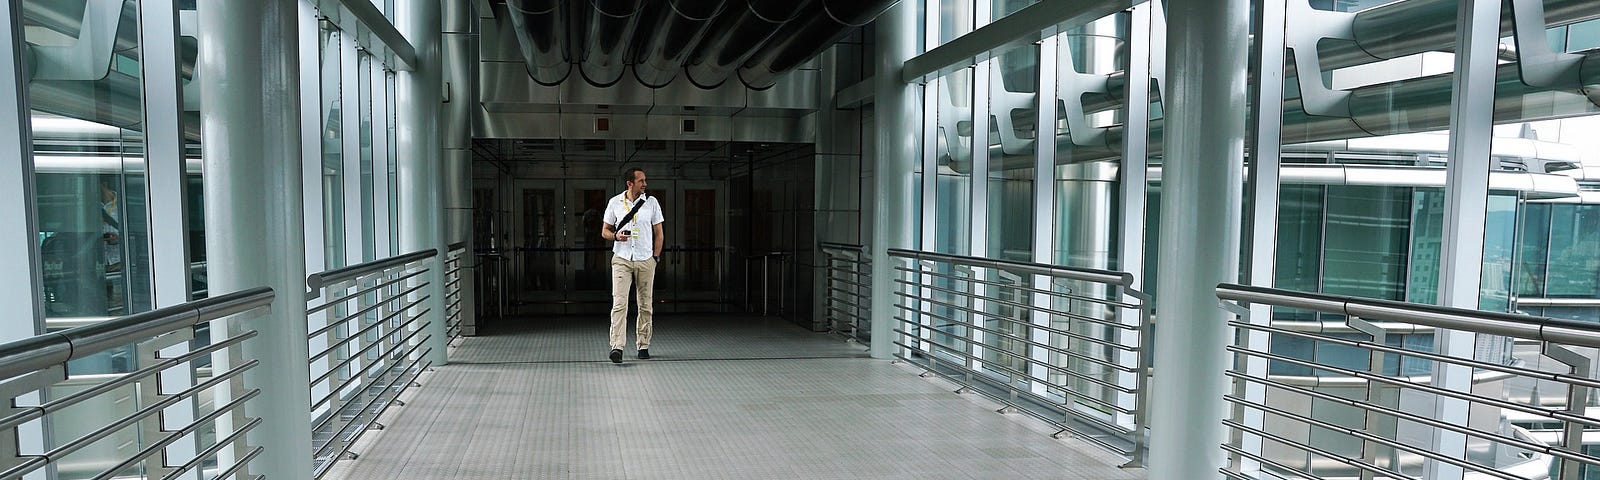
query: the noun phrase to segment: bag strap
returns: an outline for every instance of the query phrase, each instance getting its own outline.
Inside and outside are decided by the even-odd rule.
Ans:
[[[624,225],[634,218],[638,212],[644,205],[649,198],[641,193],[638,201],[632,209],[616,224],[615,228],[619,228]]]

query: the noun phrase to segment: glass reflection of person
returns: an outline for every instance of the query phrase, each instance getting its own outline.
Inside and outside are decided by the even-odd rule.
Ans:
[[[626,317],[631,287],[637,287],[637,356],[641,359],[651,358],[648,350],[652,336],[653,302],[653,286],[656,268],[664,243],[663,225],[664,217],[657,199],[644,194],[647,185],[645,172],[638,168],[631,168],[624,173],[623,179],[627,189],[608,200],[601,227],[601,235],[605,240],[614,241],[611,268],[613,302],[609,335],[610,347],[609,358],[614,363],[620,363],[626,342]],[[624,218],[636,207],[638,211],[630,218]]]
[[[101,181],[100,185],[101,195],[101,236],[104,243],[103,250],[103,260],[106,272],[113,272],[120,271],[122,266],[122,254],[120,244],[120,233],[121,227],[118,214],[119,204],[119,198],[117,192],[112,187],[109,181]]]

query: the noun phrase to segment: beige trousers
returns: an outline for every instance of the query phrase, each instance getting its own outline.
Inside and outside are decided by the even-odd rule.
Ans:
[[[626,328],[630,286],[637,285],[637,306],[638,310],[636,339],[637,349],[648,349],[652,335],[653,303],[653,282],[656,266],[656,260],[631,261],[613,255],[611,266],[612,272],[613,302],[609,335],[611,349],[623,349],[626,344]]]

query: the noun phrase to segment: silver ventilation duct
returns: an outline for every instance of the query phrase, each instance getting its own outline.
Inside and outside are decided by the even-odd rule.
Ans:
[[[562,0],[507,0],[508,16],[516,35],[529,74],[536,83],[547,86],[557,86],[570,75],[572,68],[567,51],[568,37],[565,28],[568,18],[563,12]]]
[[[589,0],[590,6],[588,20],[584,33],[584,45],[580,72],[586,81],[598,87],[608,87],[618,82],[625,71],[625,58],[631,45],[631,41],[640,19],[644,4],[643,0]]]
[[[889,8],[897,4],[900,0],[823,0],[799,19],[788,23],[775,35],[773,39],[739,69],[738,74],[742,82],[751,89],[762,90],[772,87],[779,76],[796,68],[825,51],[855,28],[867,25]]]
[[[725,0],[668,0],[657,5],[646,17],[650,19],[645,25],[652,25],[655,30],[644,36],[639,37],[634,53],[634,75],[640,83],[651,88],[663,88],[675,78],[685,62],[707,33],[715,18],[722,13],[726,4]]]
[[[744,8],[734,7],[716,20],[709,34],[698,48],[686,67],[687,79],[696,86],[705,89],[716,88],[733,75],[734,71],[761,48],[786,24],[795,19],[810,0],[747,0]]]

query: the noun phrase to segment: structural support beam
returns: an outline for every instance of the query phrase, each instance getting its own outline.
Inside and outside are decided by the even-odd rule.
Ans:
[[[1220,478],[1218,470],[1223,464],[1224,419],[1229,382],[1224,375],[1231,362],[1226,347],[1232,343],[1227,313],[1218,307],[1213,287],[1222,282],[1235,282],[1238,270],[1246,107],[1246,65],[1250,12],[1248,0],[1169,0],[1167,37],[1173,45],[1185,46],[1167,50],[1166,144],[1161,202],[1157,319],[1151,404],[1149,478],[1195,479]]]
[[[0,256],[0,282],[9,287],[0,289],[0,305],[5,305],[13,314],[11,319],[0,323],[0,342],[23,339],[43,332],[44,313],[41,294],[42,288],[39,258],[37,219],[35,209],[35,180],[32,157],[31,116],[26,94],[29,86],[20,2],[9,2],[0,8],[0,251],[8,253]]]
[[[909,83],[921,83],[985,61],[993,55],[1014,46],[1028,44],[1126,9],[1141,1],[1131,0],[1114,0],[1099,2],[1068,0],[1041,0],[951,41],[904,61],[904,68],[896,78]]]
[[[916,93],[919,86],[901,81],[904,62],[915,54],[916,9],[912,2],[901,2],[878,18],[876,28],[877,52],[875,110],[877,144],[874,173],[876,188],[873,228],[871,240],[872,290],[871,356],[883,359],[893,358],[894,330],[900,316],[894,292],[901,287],[893,280],[898,277],[887,251],[891,248],[915,248],[911,219],[918,214],[913,198],[914,163],[919,157],[911,153],[920,151],[922,109]],[[924,175],[933,175],[933,171],[925,171]]]
[[[1265,1],[1258,6],[1253,29],[1257,41],[1253,49],[1251,62],[1259,80],[1250,86],[1253,97],[1250,117],[1256,121],[1251,133],[1249,183],[1251,190],[1248,253],[1248,281],[1251,286],[1275,287],[1276,246],[1281,177],[1281,134],[1284,98],[1286,5],[1281,1]],[[1266,388],[1263,382],[1239,382],[1244,391],[1233,392],[1256,405],[1266,404]],[[1270,337],[1265,331],[1253,330],[1244,334],[1245,345],[1253,350],[1268,351]],[[1252,304],[1247,322],[1265,326],[1271,323],[1272,306],[1262,304]],[[1245,360],[1245,372],[1253,377],[1265,379],[1268,373],[1266,360],[1255,355]],[[1240,446],[1247,452],[1260,455],[1264,439],[1258,435],[1244,432]],[[1258,409],[1247,409],[1241,419],[1246,426],[1264,430],[1265,413]],[[1260,468],[1260,462],[1243,457],[1240,461],[1240,472],[1254,472]]]
[[[213,328],[212,337],[219,340],[251,329],[260,332],[259,337],[243,344],[242,352],[219,360],[218,372],[250,359],[260,360],[260,366],[244,377],[245,389],[261,389],[261,397],[247,404],[245,414],[264,421],[250,436],[265,452],[250,465],[251,473],[273,478],[312,478],[311,452],[306,441],[311,438],[305,284],[302,187],[298,1],[236,2],[199,2],[200,91],[208,111],[202,120],[207,237],[210,291],[214,295],[262,286],[272,287],[277,292],[269,315],[229,323],[229,328]]]
[[[348,11],[393,53],[395,58],[402,63],[402,69],[415,69],[418,64],[418,51],[407,39],[395,25],[391,23],[382,10],[378,8],[369,0],[339,0],[340,4]]]
[[[1451,107],[1449,161],[1444,192],[1446,197],[1439,274],[1439,306],[1478,309],[1491,156],[1501,4],[1497,1],[1463,2],[1456,25],[1456,50]],[[1470,360],[1474,355],[1475,335],[1470,332],[1440,330],[1434,337],[1434,353]],[[1464,365],[1433,363],[1432,386],[1468,393],[1472,387],[1472,369]],[[1440,396],[1436,402],[1433,418],[1454,425],[1467,425],[1469,420],[1469,402]],[[1435,428],[1432,450],[1452,458],[1466,458],[1467,438],[1459,433]],[[1425,478],[1435,480],[1464,478],[1462,467],[1430,460],[1425,465]]]
[[[445,221],[446,245],[466,241],[467,247],[460,261],[459,284],[460,299],[476,292],[471,222],[473,213],[472,134],[472,115],[479,108],[478,73],[480,36],[478,29],[479,17],[471,13],[472,4],[465,2],[447,2],[444,14],[443,55],[446,96],[441,118]],[[463,335],[477,335],[476,311],[470,300],[459,301],[461,329]],[[442,316],[448,317],[448,312],[441,311]]]
[[[417,49],[417,62],[412,70],[400,73],[397,80],[397,140],[399,156],[397,163],[397,186],[400,198],[400,251],[404,253],[443,248],[448,244],[444,241],[441,167],[441,110],[443,67],[441,50],[442,14],[440,0],[401,0],[397,6],[401,30]],[[445,364],[447,341],[444,313],[443,264],[445,254],[430,260],[429,287],[424,290],[429,297],[422,306],[433,318],[426,323],[425,360],[436,366]]]

